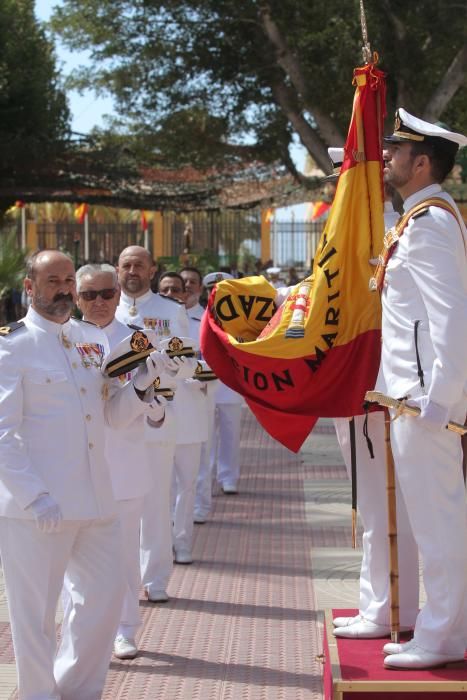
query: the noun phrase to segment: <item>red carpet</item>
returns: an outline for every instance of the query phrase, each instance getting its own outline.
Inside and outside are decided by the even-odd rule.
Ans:
[[[375,700],[386,700],[397,698],[397,700],[443,700],[447,698],[467,698],[467,662],[461,667],[413,671],[398,671],[386,670],[383,665],[382,647],[389,639],[361,640],[338,639],[330,635],[332,617],[344,615],[355,615],[359,611],[333,609],[332,616],[328,615],[327,634],[325,627],[323,644],[325,655],[324,680],[325,700],[331,700],[342,697],[342,700],[367,700],[371,697]],[[409,639],[411,635],[402,635],[402,640]],[[341,697],[336,691],[340,690],[343,693]]]

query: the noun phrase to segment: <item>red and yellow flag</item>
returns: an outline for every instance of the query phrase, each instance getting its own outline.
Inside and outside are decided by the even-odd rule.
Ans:
[[[88,204],[84,203],[81,203],[75,207],[74,214],[75,218],[79,224],[83,224],[85,219],[85,217],[88,212],[89,208]]]
[[[345,156],[333,204],[315,257],[312,275],[294,287],[284,303],[276,310],[275,303],[277,291],[262,276],[219,282],[211,294],[203,322],[201,340],[203,355],[218,377],[233,389],[242,394],[262,425],[273,437],[292,450],[298,451],[319,416],[337,417],[362,414],[365,391],[374,386],[380,359],[381,310],[379,296],[368,290],[372,269],[369,260],[377,255],[382,247],[383,233],[382,137],[385,108],[385,85],[383,73],[372,64],[354,70],[355,95],[352,116],[345,148]]]
[[[314,203],[313,208],[311,214],[311,221],[315,221],[322,217],[323,215],[327,213],[331,206],[329,203],[322,201],[318,201]]]

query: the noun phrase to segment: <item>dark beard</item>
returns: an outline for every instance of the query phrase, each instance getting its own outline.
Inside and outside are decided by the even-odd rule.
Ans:
[[[73,295],[69,294],[59,294],[55,295],[52,301],[47,301],[38,294],[34,298],[34,304],[37,310],[41,311],[50,316],[59,318],[68,313],[70,313],[74,305]]]

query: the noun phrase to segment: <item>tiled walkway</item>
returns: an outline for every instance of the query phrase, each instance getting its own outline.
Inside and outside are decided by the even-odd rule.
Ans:
[[[242,476],[238,496],[215,495],[213,516],[208,522],[195,528],[194,565],[176,566],[168,591],[171,599],[168,604],[156,605],[141,601],[143,621],[139,642],[141,653],[133,662],[112,661],[104,696],[104,700],[289,700],[317,700],[322,698],[321,667],[316,657],[321,651],[322,609],[329,606],[353,607],[357,601],[357,584],[360,554],[350,549],[350,504],[349,486],[330,421],[321,420],[299,456],[289,452],[266,435],[246,408],[242,428]],[[4,601],[1,597],[0,620],[0,700],[15,697],[14,664]]]

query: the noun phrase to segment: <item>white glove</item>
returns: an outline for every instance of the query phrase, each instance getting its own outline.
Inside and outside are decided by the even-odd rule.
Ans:
[[[165,408],[168,403],[164,396],[158,396],[154,398],[154,401],[150,405],[150,409],[146,416],[148,425],[152,427],[160,427],[165,417]]]
[[[139,366],[138,371],[133,381],[134,387],[139,391],[145,391],[151,386],[155,379],[161,375],[166,369],[169,359],[166,355],[156,350],[154,350],[147,358],[145,363]]]
[[[411,399],[406,403],[420,408],[421,412],[418,418],[424,428],[429,432],[441,430],[443,428],[445,428],[448,422],[448,417],[449,409],[430,400],[428,396],[425,395],[420,397]]]
[[[156,396],[149,406],[149,409],[146,415],[149,423],[153,424],[157,423],[158,424],[164,419],[165,415],[165,408],[167,404],[167,400],[162,396]]]
[[[45,533],[59,532],[61,529],[63,517],[58,503],[48,494],[44,493],[37,497],[28,507],[33,513],[36,521],[37,528],[42,532]]]
[[[188,358],[183,356],[177,357],[169,358],[169,363],[167,368],[173,373],[173,377],[178,380],[191,379],[195,372],[198,362],[196,358]]]

